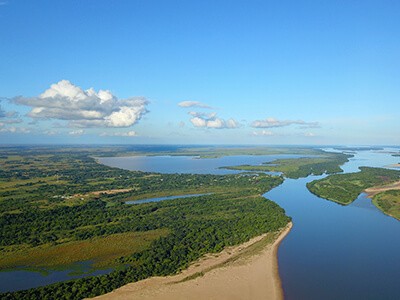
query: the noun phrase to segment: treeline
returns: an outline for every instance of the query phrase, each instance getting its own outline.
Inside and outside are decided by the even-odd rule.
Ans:
[[[58,283],[43,287],[11,293],[0,294],[1,299],[79,299],[96,296],[113,290],[125,284],[152,276],[173,274],[186,267],[205,253],[221,251],[225,246],[241,243],[253,237],[266,232],[275,231],[287,224],[291,220],[278,205],[261,197],[254,197],[234,199],[230,196],[218,197],[210,195],[191,199],[180,199],[143,205],[154,211],[149,214],[156,214],[153,220],[159,220],[161,226],[171,228],[173,232],[166,237],[161,238],[152,243],[150,248],[129,257],[120,258],[120,262],[130,266],[121,270],[116,270],[109,274]],[[147,224],[146,219],[142,221]]]

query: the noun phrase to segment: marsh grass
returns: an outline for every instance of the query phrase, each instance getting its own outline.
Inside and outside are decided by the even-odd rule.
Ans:
[[[110,235],[108,236],[95,238],[90,240],[76,241],[55,245],[48,244],[31,248],[27,247],[19,250],[9,251],[2,255],[0,259],[0,269],[6,269],[20,266],[29,267],[40,267],[57,268],[70,265],[82,261],[93,260],[93,267],[100,268],[115,266],[115,259],[141,251],[149,247],[152,241],[168,234],[167,228],[143,232],[130,232]]]

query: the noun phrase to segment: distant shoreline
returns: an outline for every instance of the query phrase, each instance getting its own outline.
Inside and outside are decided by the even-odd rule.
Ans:
[[[204,258],[192,264],[189,268],[174,276],[158,277],[153,277],[123,286],[110,293],[93,298],[102,300],[113,299],[139,299],[143,300],[150,299],[154,300],[187,299],[283,299],[283,292],[279,275],[277,254],[280,243],[285,238],[292,228],[291,222],[279,232],[265,234],[258,236],[243,244],[225,249],[219,254],[209,254]]]

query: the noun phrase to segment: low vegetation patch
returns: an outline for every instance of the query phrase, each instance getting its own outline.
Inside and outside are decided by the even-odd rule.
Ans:
[[[93,267],[114,267],[116,259],[122,256],[126,256],[138,252],[142,251],[150,246],[151,242],[168,234],[168,230],[161,229],[142,232],[130,232],[94,238],[89,240],[68,242],[58,245],[47,244],[36,247],[23,248],[16,251],[4,251],[0,259],[0,269],[4,269],[21,266],[28,267],[46,267],[50,268],[67,266],[80,261],[93,260],[94,264]]]

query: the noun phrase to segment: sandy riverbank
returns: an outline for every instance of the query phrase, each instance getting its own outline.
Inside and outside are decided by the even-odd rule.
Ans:
[[[195,263],[186,270],[177,275],[165,277],[154,277],[126,285],[110,293],[94,298],[99,300],[116,299],[167,300],[190,299],[194,300],[201,299],[284,299],[278,271],[277,252],[280,243],[289,232],[292,227],[292,222],[279,233],[262,235],[236,247],[231,247],[218,254],[209,255]]]
[[[384,186],[367,188],[365,191],[367,193],[367,197],[371,198],[377,194],[388,190],[400,190],[400,181],[390,184]]]

